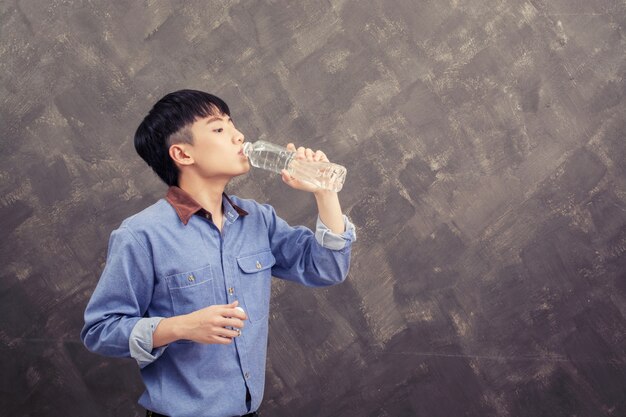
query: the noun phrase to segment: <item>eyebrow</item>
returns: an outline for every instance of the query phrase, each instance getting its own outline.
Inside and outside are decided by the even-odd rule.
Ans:
[[[215,121],[221,120],[225,120],[225,118],[223,117],[215,116],[211,116],[207,119],[206,123],[207,125]],[[226,116],[226,121],[230,121],[233,119],[229,116]]]

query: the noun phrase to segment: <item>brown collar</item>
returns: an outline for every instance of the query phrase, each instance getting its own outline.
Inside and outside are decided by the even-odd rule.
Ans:
[[[181,221],[186,225],[194,214],[198,213],[211,219],[211,214],[206,210],[186,192],[177,186],[171,186],[168,190],[167,194],[165,198],[170,203],[177,213]],[[223,196],[233,208],[241,217],[249,214],[247,212],[233,203],[228,196],[224,192]]]

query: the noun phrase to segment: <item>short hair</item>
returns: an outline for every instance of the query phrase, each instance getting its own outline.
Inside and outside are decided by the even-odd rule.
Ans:
[[[176,143],[194,143],[190,128],[197,119],[212,116],[226,115],[230,116],[230,111],[226,103],[217,96],[205,92],[194,90],[180,90],[168,94],[161,98],[153,107],[138,127],[134,137],[134,143],[136,151],[141,157],[168,186],[178,185],[179,170],[169,154],[169,147]]]

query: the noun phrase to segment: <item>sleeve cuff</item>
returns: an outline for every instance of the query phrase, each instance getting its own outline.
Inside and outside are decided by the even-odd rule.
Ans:
[[[163,346],[153,350],[153,334],[160,321],[164,318],[160,317],[151,317],[149,318],[142,318],[134,326],[129,339],[129,346],[131,357],[135,359],[140,367],[143,368],[158,359],[163,353],[167,346]]]
[[[345,231],[341,234],[333,233],[321,220],[318,215],[316,226],[315,236],[318,243],[325,248],[333,250],[342,250],[348,243],[356,240],[356,231],[354,225],[349,220],[346,215],[343,215]]]

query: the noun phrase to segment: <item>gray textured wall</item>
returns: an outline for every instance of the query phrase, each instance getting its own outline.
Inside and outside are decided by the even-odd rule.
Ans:
[[[0,291],[0,414],[10,416],[139,416],[143,412],[135,404],[142,387],[133,361],[104,359],[86,351],[79,342],[82,312],[103,267],[109,233],[126,217],[162,197],[165,189],[134,152],[131,137],[141,118],[159,97],[178,88],[198,88],[219,94],[230,104],[237,123],[250,141],[260,136],[281,144],[290,140],[323,150],[350,170],[341,202],[360,230],[349,280],[339,287],[312,290],[274,281],[264,416],[625,416],[626,410],[626,4],[623,0],[460,0],[203,2],[124,1],[104,2],[10,0],[0,3],[1,146],[0,227],[2,231]],[[275,176],[254,172],[232,184],[230,192],[273,204],[288,222],[314,225],[313,198],[287,190]]]

